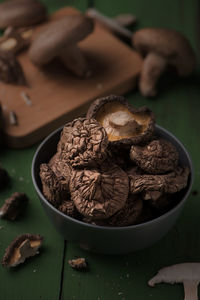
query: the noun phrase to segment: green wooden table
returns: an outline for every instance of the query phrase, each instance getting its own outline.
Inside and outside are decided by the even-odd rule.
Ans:
[[[192,77],[185,79],[164,78],[161,83],[161,89],[158,97],[152,100],[144,99],[137,90],[127,95],[128,100],[136,106],[146,105],[152,109],[157,117],[157,123],[169,130],[178,137],[190,152],[195,168],[195,179],[193,190],[175,227],[169,232],[167,236],[152,247],[132,254],[120,256],[106,256],[93,254],[83,250],[68,242],[64,242],[62,238],[55,230],[49,221],[42,208],[36,195],[31,179],[31,161],[37,145],[28,149],[20,150],[3,149],[0,154],[0,162],[8,171],[12,178],[11,187],[0,193],[0,205],[13,191],[26,192],[30,199],[25,215],[19,221],[11,222],[0,220],[0,257],[2,257],[6,247],[16,235],[23,233],[41,233],[45,238],[40,254],[19,267],[11,270],[0,267],[0,298],[6,300],[13,299],[18,300],[37,299],[54,300],[58,299],[99,300],[124,299],[128,300],[159,299],[183,299],[183,287],[179,285],[172,286],[164,284],[152,288],[148,287],[147,282],[162,266],[188,261],[200,261],[200,228],[199,224],[200,206],[199,182],[200,178],[200,101],[200,76],[199,68]],[[195,50],[199,60],[200,25],[197,20],[200,15],[200,8],[198,0],[169,0],[165,1],[155,0],[126,0],[122,1],[108,0],[96,0],[92,1],[80,0],[70,2],[61,0],[45,0],[50,12],[65,5],[73,5],[83,11],[89,6],[93,5],[105,14],[112,16],[121,13],[133,12],[139,19],[136,29],[148,26],[165,27],[177,29],[187,36]],[[88,260],[90,267],[89,271],[82,273],[72,270],[68,265],[67,260],[77,256],[82,256]]]

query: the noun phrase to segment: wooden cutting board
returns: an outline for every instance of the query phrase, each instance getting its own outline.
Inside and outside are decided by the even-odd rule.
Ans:
[[[96,23],[94,32],[80,43],[80,47],[87,57],[94,75],[87,79],[81,79],[76,77],[68,72],[59,61],[55,61],[41,69],[33,65],[29,59],[27,50],[22,53],[18,56],[24,71],[29,87],[11,85],[0,82],[0,99],[3,110],[3,117],[5,137],[6,142],[10,147],[17,148],[21,148],[29,146],[39,141],[55,129],[71,120],[84,114],[91,102],[96,98],[111,94],[117,94],[121,95],[134,88],[136,84],[137,77],[141,69],[142,60],[138,53],[123,43],[104,28]],[[76,9],[68,8],[63,8],[58,11],[50,18],[49,23],[53,19],[57,19],[65,15],[77,13]],[[16,113],[18,121],[18,125],[11,125],[9,122],[9,113],[11,110]],[[25,92],[31,100],[32,106],[27,105],[21,96],[21,92]],[[39,25],[36,30],[40,30],[43,25]]]

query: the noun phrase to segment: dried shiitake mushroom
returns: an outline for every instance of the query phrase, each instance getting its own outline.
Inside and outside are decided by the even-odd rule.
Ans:
[[[94,119],[79,118],[65,125],[61,134],[61,138],[58,147],[58,151],[62,160],[73,167],[95,166],[100,163],[104,160],[107,154],[106,148],[107,150],[108,140],[107,135],[105,129]]]
[[[127,174],[119,167],[112,163],[105,162],[97,169],[92,169],[88,170],[84,169],[80,170],[73,170],[72,177],[71,176],[70,187],[71,197],[75,204],[77,209],[83,216],[88,217],[92,219],[104,219],[108,218],[121,209],[125,204],[128,196],[129,188],[129,182]]]
[[[123,208],[117,212],[107,220],[108,225],[113,226],[118,226],[122,227],[123,226],[127,226],[135,224],[138,220],[138,219],[141,214],[143,206],[143,202],[141,197],[137,195],[130,195],[127,200]]]
[[[3,205],[0,209],[0,218],[2,218],[13,221],[22,213],[25,208],[28,201],[28,197],[23,193],[15,192],[10,197],[6,199],[4,204]]]
[[[58,151],[50,160],[48,164],[49,166],[52,170],[56,176],[59,182],[60,181],[64,181],[66,185],[70,185],[69,184],[71,173],[71,169],[70,165],[65,162],[61,160],[60,154]]]
[[[14,267],[24,262],[26,258],[33,256],[37,254],[38,254],[38,250],[41,246],[43,239],[44,238],[40,235],[32,234],[22,234],[13,240],[13,241],[8,247],[5,252],[4,256],[2,260],[2,265],[5,267]]]
[[[57,207],[62,201],[63,200],[68,198],[68,193],[69,189],[68,180],[66,181],[65,179],[61,180],[57,177],[48,164],[41,164],[40,167],[40,176],[42,184],[43,192],[43,193],[48,200],[50,202]]]
[[[130,193],[134,194],[141,193],[141,191],[144,195],[144,199],[147,200],[154,199],[154,200],[159,198],[163,193],[167,193],[172,194],[177,192],[181,190],[187,186],[188,178],[190,171],[188,167],[177,167],[176,170],[166,174],[158,175],[129,175],[130,183]]]
[[[114,145],[122,145],[124,146],[129,145],[136,144],[147,141],[153,135],[154,129],[154,125],[155,121],[154,116],[151,110],[146,107],[134,108],[128,103],[124,97],[112,95],[110,96],[98,99],[92,103],[87,113],[87,118],[93,118],[97,120],[105,129],[107,133],[110,144]]]
[[[167,172],[172,171],[177,167],[178,163],[179,155],[177,150],[175,146],[170,143],[169,141],[162,139],[158,140],[154,140],[147,144],[143,146],[135,145],[132,146],[130,152],[130,156],[131,160],[137,164],[141,169],[148,173],[155,174],[162,174]]]

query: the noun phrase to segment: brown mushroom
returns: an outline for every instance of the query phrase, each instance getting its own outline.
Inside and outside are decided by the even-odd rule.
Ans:
[[[163,193],[167,193],[171,194],[175,193],[179,191],[187,186],[188,178],[190,171],[188,167],[177,167],[176,170],[166,174],[160,175],[129,175],[130,183],[130,193],[135,194],[142,192],[144,195],[144,199],[147,200],[153,199],[155,200],[159,198]]]
[[[176,168],[178,164],[179,155],[174,145],[172,145],[169,141],[162,139],[158,140],[154,140],[144,146],[134,145],[131,148],[130,152],[130,156],[131,160],[137,164],[141,169],[148,173],[155,174],[162,174],[167,172],[172,171]]]
[[[39,23],[40,22],[46,19],[46,9],[44,5],[38,1],[36,0],[10,0],[8,1],[4,1],[4,2],[0,4],[0,29],[3,29],[9,26],[16,27],[24,27]]]
[[[6,199],[4,204],[3,205],[0,209],[0,218],[2,218],[13,221],[23,212],[25,208],[28,201],[28,197],[23,193],[14,192],[10,197]]]
[[[26,81],[23,70],[20,64],[15,56],[10,53],[8,53],[4,51],[0,51],[0,80],[6,83],[22,85],[26,85]]]
[[[106,97],[98,99],[92,103],[87,113],[87,117],[96,119],[105,129],[107,133],[109,142],[111,144],[114,146],[118,145],[125,146],[142,142],[146,141],[152,137],[154,131],[154,127],[155,119],[153,113],[146,107],[134,108],[128,103],[124,97],[115,95],[111,95]]]
[[[68,178],[66,181],[65,178],[61,179],[57,177],[48,164],[41,164],[40,167],[40,176],[42,184],[43,192],[44,196],[48,199],[47,200],[57,207],[62,201],[63,200],[67,200],[68,196],[69,187],[68,184]]]
[[[51,61],[56,57],[59,57],[65,66],[69,70],[76,75],[81,77],[89,75],[90,71],[88,67],[86,59],[77,45],[78,42],[85,38],[88,34],[92,32],[93,28],[93,22],[91,18],[85,16],[80,14],[81,15],[72,15],[64,17],[62,19],[54,21],[44,27],[38,34],[35,38],[31,46],[29,54],[31,61],[35,64],[39,66],[45,65]]]
[[[71,217],[72,217],[76,218],[78,215],[78,213],[75,206],[73,201],[72,200],[68,200],[68,201],[65,200],[59,205],[58,210],[59,210],[65,214]]]
[[[106,158],[107,152],[107,148],[108,140],[106,132],[104,128],[94,119],[79,118],[65,125],[61,134],[61,138],[58,147],[58,151],[63,162],[65,162],[73,167],[95,166],[100,163]]]
[[[139,86],[141,92],[144,96],[151,97],[155,96],[157,93],[156,85],[158,80],[163,72],[167,69],[168,66],[174,67],[178,75],[184,77],[190,75],[193,71],[196,64],[196,60],[194,52],[188,40],[180,33],[174,30],[157,28],[145,28],[139,30],[133,34],[132,42],[135,49],[141,53],[145,57],[142,70],[140,77]]]
[[[2,262],[3,267],[14,267],[24,262],[26,258],[33,256],[34,256],[39,253],[38,250],[41,246],[43,239],[44,238],[40,235],[32,234],[22,234],[13,240],[13,241],[8,247],[5,252]]]
[[[64,181],[66,185],[70,185],[69,184],[71,173],[71,169],[70,165],[65,162],[61,160],[60,154],[58,151],[50,160],[48,164],[49,166],[52,170],[56,176],[59,181],[63,180]]]
[[[70,187],[71,197],[74,202],[77,209],[83,216],[88,217],[92,219],[107,219],[122,208],[125,204],[128,196],[129,188],[128,176],[126,174],[122,169],[113,163],[105,162],[97,169],[85,170],[87,169],[79,170],[73,170],[73,171],[70,183]]]

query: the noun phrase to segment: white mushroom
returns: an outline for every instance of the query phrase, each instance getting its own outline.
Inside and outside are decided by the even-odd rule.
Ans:
[[[179,283],[183,283],[184,287],[185,296],[184,300],[198,300],[198,285],[200,281],[200,263],[180,263],[182,264],[177,264],[163,268],[158,271],[157,275],[152,278],[148,283],[150,286],[154,287],[155,284],[164,282],[165,283],[172,283],[170,284]]]

